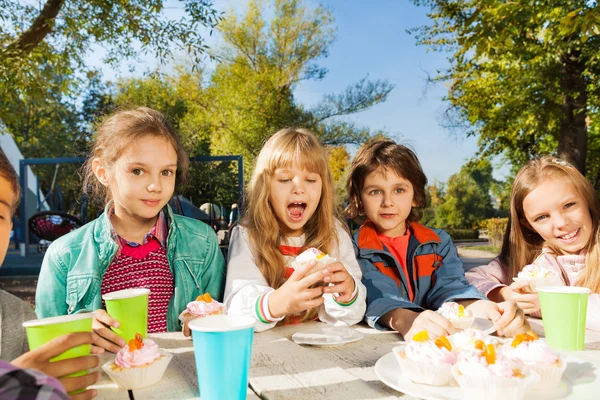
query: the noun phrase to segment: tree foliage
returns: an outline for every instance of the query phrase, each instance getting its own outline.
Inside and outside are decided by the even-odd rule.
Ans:
[[[411,31],[417,35],[418,43],[437,51],[449,51],[450,68],[439,73],[435,80],[449,82],[445,123],[449,127],[479,138],[480,155],[484,157],[502,154],[518,166],[534,156],[553,153],[570,161],[598,183],[600,170],[597,133],[600,63],[600,14],[597,1],[580,0],[534,1],[412,0],[415,4],[429,8],[432,24]]]
[[[445,185],[435,185],[428,187],[428,194],[430,205],[424,214],[423,223],[446,229],[473,229],[477,227],[479,221],[496,215],[496,211],[491,204],[490,189],[495,182],[492,176],[492,165],[486,160],[469,162],[461,168],[460,172],[451,176]]]

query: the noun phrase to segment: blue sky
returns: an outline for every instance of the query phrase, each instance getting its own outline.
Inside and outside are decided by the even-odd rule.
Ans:
[[[315,104],[324,94],[341,92],[349,85],[368,75],[370,79],[386,79],[395,86],[387,101],[368,110],[345,118],[373,129],[383,129],[394,135],[395,139],[413,148],[416,152],[430,181],[445,181],[461,167],[477,151],[476,138],[456,137],[439,125],[445,106],[441,98],[447,93],[443,84],[426,85],[425,78],[448,66],[445,53],[428,52],[425,47],[417,46],[414,36],[409,35],[405,30],[429,23],[425,8],[419,8],[406,0],[380,0],[367,2],[359,0],[324,0],[320,2],[331,10],[337,27],[337,38],[330,48],[329,56],[317,62],[330,70],[323,81],[304,81],[295,92],[297,101],[308,106]],[[118,76],[140,75],[145,69],[157,67],[154,60],[142,60],[134,73],[130,73],[125,65],[117,72],[103,66],[105,80],[113,80]],[[240,2],[218,0],[215,7],[226,12],[232,5],[240,6]],[[169,1],[170,5],[177,6],[166,11],[169,13],[178,13],[180,3]],[[95,52],[90,62],[100,66],[99,52]],[[315,5],[316,0],[306,0]]]

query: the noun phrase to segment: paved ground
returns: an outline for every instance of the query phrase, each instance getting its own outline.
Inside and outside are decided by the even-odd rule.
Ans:
[[[29,257],[21,257],[17,250],[11,249],[7,255],[6,259],[3,266],[0,270],[0,288],[14,294],[34,306],[35,290],[37,283],[37,275],[43,258],[42,254],[37,253],[35,247],[32,247]],[[482,251],[471,249],[465,249],[466,246],[471,247],[481,245],[487,245],[487,242],[465,242],[463,243],[457,243],[458,252],[463,261],[464,269],[467,271],[472,268],[486,264],[497,255],[486,251]],[[25,274],[19,274],[18,271],[25,271]]]

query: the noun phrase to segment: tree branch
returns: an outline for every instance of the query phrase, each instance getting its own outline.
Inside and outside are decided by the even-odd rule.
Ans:
[[[38,16],[33,22],[29,29],[5,48],[3,52],[7,54],[18,52],[28,52],[35,48],[51,31],[54,24],[54,20],[62,7],[65,0],[47,0],[46,4]]]

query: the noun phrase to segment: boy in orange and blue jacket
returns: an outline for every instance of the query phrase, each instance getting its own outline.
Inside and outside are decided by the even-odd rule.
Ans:
[[[359,150],[353,162],[347,183],[347,189],[350,197],[346,212],[347,217],[354,219],[359,216],[366,216],[366,221],[354,235],[355,252],[363,274],[362,280],[367,289],[367,309],[365,319],[370,326],[380,329],[387,327],[399,331],[407,340],[422,330],[434,337],[451,334],[455,331],[450,321],[434,311],[441,307],[443,303],[453,301],[462,305],[475,316],[492,320],[499,334],[509,336],[526,330],[528,326],[522,311],[515,302],[494,303],[488,300],[465,279],[462,263],[449,235],[441,229],[432,229],[418,223],[426,204],[425,190],[427,179],[416,156],[411,150],[388,139],[380,139],[369,143]]]

